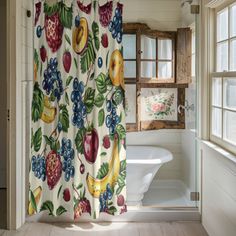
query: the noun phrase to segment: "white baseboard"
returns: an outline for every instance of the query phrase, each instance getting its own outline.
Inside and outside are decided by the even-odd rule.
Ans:
[[[6,171],[1,169],[0,172],[0,188],[6,188],[7,187],[6,178]]]
[[[93,220],[88,214],[83,214],[79,220],[75,221],[69,218],[70,217],[65,215],[58,217],[52,217],[42,213],[32,216],[26,218],[26,222],[43,222],[52,223],[63,222],[68,223],[91,222],[152,222],[175,221],[200,221],[200,214],[197,208],[182,208],[170,209],[172,208],[167,209],[143,207],[128,207],[128,212],[123,214],[119,216],[113,216],[102,213],[97,220]]]

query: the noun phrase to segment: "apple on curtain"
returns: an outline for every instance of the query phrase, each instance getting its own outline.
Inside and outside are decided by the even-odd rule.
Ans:
[[[55,216],[63,215],[77,220],[84,213],[88,214],[94,219],[98,218],[101,211],[115,216],[126,211],[126,150],[125,142],[126,138],[124,100],[124,69],[122,53],[122,17],[123,5],[115,1],[108,1],[102,5],[97,1],[92,1],[88,4],[74,0],[57,1],[53,0],[42,1],[34,0],[34,80],[32,106],[30,171],[29,176],[29,197],[28,214],[32,215],[37,213]]]

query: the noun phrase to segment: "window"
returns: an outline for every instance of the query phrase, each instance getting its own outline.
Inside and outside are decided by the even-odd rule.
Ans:
[[[175,83],[174,74],[174,37],[167,34],[162,33],[161,37],[158,33],[145,33],[141,34],[141,80],[146,81],[151,80],[158,83]]]
[[[211,78],[211,140],[217,143],[235,153],[236,139],[236,2],[222,9],[216,11],[216,36],[215,59],[215,72],[212,73]]]
[[[178,78],[176,71],[176,66],[181,71],[189,71],[186,67],[191,69],[191,50],[188,50],[191,43],[191,36],[189,28],[184,28],[179,31],[167,32],[163,32],[155,30],[151,30],[147,25],[139,23],[127,23],[123,25],[124,30],[123,43],[124,73],[126,86],[125,105],[127,126],[126,124],[127,131],[133,131],[168,128],[167,129],[176,128],[181,129],[185,127],[185,113],[178,113],[178,105],[184,105],[185,97],[185,89],[188,85],[190,81],[188,76],[184,76],[180,84]],[[180,46],[179,55],[176,51],[178,47],[176,43],[180,36],[179,44]],[[178,55],[182,56],[178,65],[176,59]]]

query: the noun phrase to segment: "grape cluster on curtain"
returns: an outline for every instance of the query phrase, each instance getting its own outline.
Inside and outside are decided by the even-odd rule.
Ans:
[[[112,215],[120,214],[126,211],[126,160],[125,141],[126,137],[124,103],[124,78],[122,50],[122,10],[123,5],[115,1],[108,1],[102,5],[97,1],[93,0],[88,4],[74,0],[57,1],[53,0],[34,0],[34,80],[32,104],[31,147],[29,182],[29,200],[28,211],[29,215],[46,211],[49,215],[56,216],[64,215],[77,220],[84,213],[88,214],[95,220],[102,211]]]

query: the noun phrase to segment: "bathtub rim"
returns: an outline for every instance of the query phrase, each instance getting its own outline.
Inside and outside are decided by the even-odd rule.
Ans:
[[[149,145],[127,145],[126,152],[129,146],[130,147],[140,147],[138,148],[146,147],[155,149],[159,149],[165,152],[166,154],[159,157],[155,157],[151,159],[128,159],[128,154],[126,157],[126,163],[129,164],[142,164],[151,165],[156,164],[161,165],[165,163],[169,162],[173,160],[173,155],[168,149],[157,146]]]

